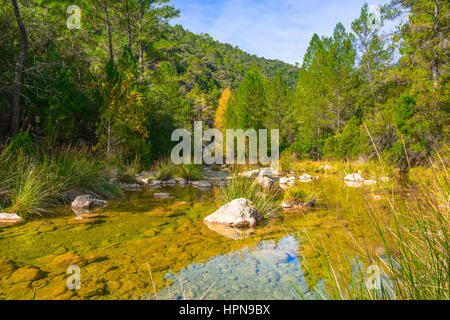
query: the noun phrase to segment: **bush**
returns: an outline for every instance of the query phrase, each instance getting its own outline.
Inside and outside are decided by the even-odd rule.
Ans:
[[[0,184],[1,188],[0,199],[7,211],[15,212],[23,217],[42,214],[48,210],[51,205],[68,203],[81,194],[89,194],[99,197],[107,197],[119,192],[118,188],[109,182],[111,175],[107,164],[99,159],[85,147],[63,147],[49,155],[42,153],[31,155],[20,150],[13,150],[10,146],[6,146],[0,154]]]
[[[201,172],[201,165],[187,164],[180,164],[176,169],[176,176],[180,178],[183,178],[189,181],[196,181],[203,180],[204,178],[203,174]]]
[[[155,173],[155,175],[156,179],[164,181],[168,180],[174,177],[176,172],[176,168],[170,158],[164,158],[155,162],[151,170],[151,171]]]

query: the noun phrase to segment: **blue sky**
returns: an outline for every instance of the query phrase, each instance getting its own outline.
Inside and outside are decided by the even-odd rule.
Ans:
[[[309,43],[314,33],[321,35],[331,35],[336,24],[341,21],[348,31],[350,30],[351,22],[359,16],[364,0],[172,0],[172,4],[181,11],[181,17],[173,20],[171,24],[179,24],[195,33],[207,33],[217,40],[235,45],[247,52],[271,59],[278,59],[290,63],[301,62]],[[369,5],[385,4],[388,0],[366,0]]]

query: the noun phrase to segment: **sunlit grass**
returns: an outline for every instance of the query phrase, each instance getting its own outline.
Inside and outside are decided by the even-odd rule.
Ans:
[[[239,198],[244,198],[251,201],[256,209],[265,217],[268,217],[280,208],[278,204],[281,194],[278,188],[267,189],[263,189],[257,180],[258,179],[249,179],[239,176],[236,171],[229,181],[228,185],[223,188],[215,188],[215,194],[216,198],[223,203],[228,203]]]
[[[87,193],[99,197],[107,197],[118,192],[117,188],[110,182],[111,174],[106,163],[102,161],[85,147],[63,147],[49,154],[38,151],[31,155],[19,150],[13,151],[6,146],[0,154],[0,183],[2,187],[0,198],[5,210],[16,213],[24,217],[46,213],[51,205],[68,203],[78,195]]]
[[[368,299],[372,300],[385,299],[418,300],[449,300],[448,236],[449,224],[448,220],[449,202],[448,174],[445,161],[438,163],[432,163],[426,175],[422,179],[416,174],[408,186],[408,193],[395,196],[386,189],[378,189],[386,200],[388,216],[384,207],[376,204],[367,197],[365,210],[359,213],[362,217],[367,216],[372,222],[372,227],[362,238],[344,227],[342,231],[347,237],[337,236],[338,229],[329,230],[327,237],[315,238],[308,228],[304,230],[305,242],[310,250],[310,255],[319,259],[319,265],[314,265],[315,270],[321,269],[320,275],[313,272],[309,273],[313,283],[325,282],[324,291],[316,292],[319,299]],[[349,254],[345,248],[353,248],[353,254]],[[303,266],[308,269],[308,262]],[[380,279],[377,285],[372,285]]]

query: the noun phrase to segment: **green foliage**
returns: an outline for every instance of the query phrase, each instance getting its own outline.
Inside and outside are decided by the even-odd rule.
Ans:
[[[318,197],[308,184],[303,183],[301,184],[297,184],[288,188],[285,192],[284,197],[284,201],[287,203],[297,205],[310,205],[315,203],[318,199]]]
[[[189,164],[182,164],[178,166],[177,165],[175,176],[181,178],[182,178],[188,181],[199,181],[204,179],[204,177],[201,171],[201,165]]]
[[[247,128],[258,129],[263,128],[263,123],[265,115],[266,105],[264,82],[263,78],[260,72],[256,67],[253,67],[246,75],[244,79],[238,88],[236,93],[233,98],[228,104],[225,115],[226,122],[226,126],[229,130],[233,128],[240,129],[249,129]]]
[[[15,212],[24,217],[45,213],[49,210],[51,205],[64,203],[68,203],[80,194],[90,194],[100,197],[107,197],[119,191],[110,181],[111,173],[108,165],[93,154],[85,147],[62,147],[56,150],[50,155],[42,153],[34,154],[29,154],[21,150],[15,150],[7,145],[0,154],[0,179],[3,190],[0,194],[0,201],[8,211]]]
[[[356,159],[359,155],[368,153],[364,148],[368,148],[368,143],[369,143],[367,134],[362,129],[360,120],[353,116],[347,123],[342,133],[329,138],[325,141],[323,153],[325,158],[344,160]]]
[[[176,167],[173,163],[170,158],[162,158],[154,163],[151,169],[155,176],[158,180],[166,181],[172,179],[175,175],[176,171]]]

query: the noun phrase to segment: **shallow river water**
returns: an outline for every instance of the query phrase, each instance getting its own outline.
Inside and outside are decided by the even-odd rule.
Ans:
[[[315,298],[315,292],[322,290],[323,267],[320,254],[313,249],[311,238],[321,239],[321,243],[333,246],[337,239],[343,242],[349,232],[355,240],[365,237],[372,251],[380,245],[370,234],[370,219],[367,214],[366,200],[373,197],[375,187],[359,188],[346,187],[336,180],[330,181],[324,178],[315,183],[322,194],[319,207],[307,213],[280,211],[253,230],[228,229],[204,225],[203,219],[221,206],[215,201],[213,191],[203,191],[190,187],[176,187],[156,191],[151,189],[130,193],[119,199],[112,201],[108,207],[99,210],[89,217],[79,220],[69,208],[62,208],[50,217],[12,226],[0,225],[0,299],[96,299],[288,299]],[[67,283],[72,281],[66,269],[70,266],[80,267],[80,289],[68,290]],[[153,192],[168,192],[173,196],[168,199],[156,199]],[[383,200],[370,202],[378,209],[385,210],[387,206]],[[340,246],[353,255],[356,245],[349,243]]]

